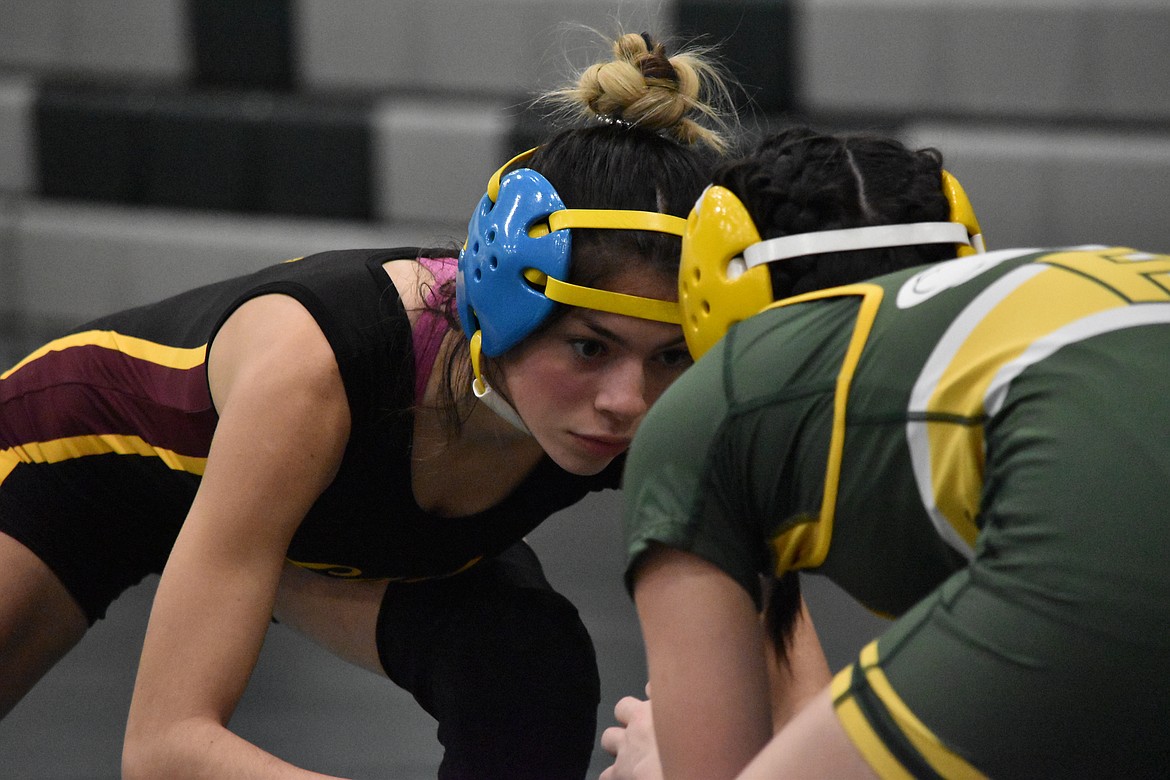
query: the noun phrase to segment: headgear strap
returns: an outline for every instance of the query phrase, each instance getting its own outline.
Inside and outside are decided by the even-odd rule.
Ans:
[[[481,202],[469,224],[468,239],[460,255],[457,289],[459,315],[469,339],[473,374],[473,393],[487,406],[521,430],[528,432],[515,410],[489,387],[482,374],[481,357],[501,354],[534,331],[558,303],[672,324],[681,324],[681,311],[677,302],[637,296],[573,284],[559,277],[569,277],[571,228],[653,231],[682,237],[687,220],[668,214],[638,210],[566,208],[551,184],[539,172],[524,168],[505,174],[508,169],[531,158],[536,148],[517,154],[492,174]]]
[[[803,233],[769,239],[747,247],[742,254],[747,268],[790,258],[834,252],[888,247],[943,243],[970,245],[967,227],[954,222],[923,222],[919,223],[882,225]]]

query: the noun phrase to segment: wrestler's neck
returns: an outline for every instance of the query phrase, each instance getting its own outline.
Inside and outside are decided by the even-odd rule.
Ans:
[[[424,404],[416,410],[414,440],[412,450],[412,483],[417,503],[428,511],[453,516],[472,514],[487,509],[502,500],[522,482],[545,455],[534,437],[518,429],[484,404],[470,400],[469,408],[460,410],[463,421],[457,434],[452,435],[436,405],[424,399]]]

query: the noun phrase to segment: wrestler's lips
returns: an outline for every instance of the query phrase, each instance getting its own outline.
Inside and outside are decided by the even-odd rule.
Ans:
[[[613,458],[625,451],[629,446],[630,442],[629,438],[606,436],[592,436],[581,434],[573,434],[574,438],[583,449],[593,456]]]

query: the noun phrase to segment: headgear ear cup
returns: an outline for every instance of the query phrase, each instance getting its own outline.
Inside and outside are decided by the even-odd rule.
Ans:
[[[950,221],[865,226],[782,236],[763,241],[745,206],[732,191],[717,185],[710,186],[699,198],[688,220],[680,264],[679,300],[683,310],[683,329],[693,358],[698,359],[737,322],[752,316],[775,302],[767,265],[795,257],[889,246],[954,243],[960,257],[984,251],[980,227],[965,193],[956,179],[944,170],[941,187],[950,205]]]
[[[944,169],[942,175],[942,190],[950,205],[950,221],[961,224],[966,228],[970,241],[970,245],[957,245],[957,255],[961,257],[984,252],[985,246],[981,229],[969,199],[964,190],[956,178]]]
[[[546,275],[561,278],[567,277],[572,236],[568,230],[535,235],[532,226],[547,221],[550,213],[564,208],[563,202],[550,183],[536,171],[525,168],[510,173],[500,182],[494,201],[488,193],[482,197],[469,223],[467,244],[459,257],[456,288],[456,299],[462,325],[469,338],[477,331],[483,332],[482,350],[486,356],[495,357],[508,350],[534,331],[552,312],[557,304],[524,277],[525,270],[535,269]]]
[[[773,291],[768,267],[747,268],[741,253],[748,247],[761,241],[758,230],[741,201],[728,189],[713,184],[703,192],[689,216],[680,259],[679,301],[683,311],[683,330],[690,353],[696,360],[719,340],[734,323],[752,316],[773,302]]]
[[[474,376],[473,391],[483,402],[522,429],[523,424],[513,410],[492,394],[481,372],[481,356],[495,357],[507,351],[538,329],[559,303],[673,324],[681,322],[678,302],[629,295],[569,283],[572,228],[654,231],[682,237],[686,221],[676,216],[649,211],[567,208],[551,183],[540,173],[527,167],[503,173],[511,166],[534,155],[534,148],[512,158],[493,174],[469,222],[468,235],[459,256],[456,278],[456,307],[463,330],[468,338]]]
[[[469,223],[468,236],[459,258],[456,288],[457,307],[463,328],[468,337],[482,330],[482,353],[490,357],[499,356],[535,331],[552,313],[558,303],[676,324],[681,320],[676,302],[621,294],[598,288],[589,288],[569,283],[573,228],[650,231],[682,236],[686,220],[669,214],[625,209],[568,209],[551,183],[540,172],[522,167],[501,176],[502,169],[494,174]],[[528,157],[533,149],[506,163],[505,167]]]

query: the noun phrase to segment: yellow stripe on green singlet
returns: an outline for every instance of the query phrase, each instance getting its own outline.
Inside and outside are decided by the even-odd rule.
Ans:
[[[832,681],[831,692],[834,707],[839,721],[851,740],[877,774],[883,778],[910,778],[914,776],[875,729],[858,701],[853,676],[860,673],[864,678],[864,684],[877,699],[897,730],[921,760],[923,773],[933,772],[948,780],[984,780],[985,775],[945,745],[914,713],[893,688],[880,665],[876,639],[862,649],[858,663],[839,672]],[[902,750],[906,757],[913,755]]]
[[[913,780],[912,776],[886,746],[872,727],[851,691],[853,677],[856,672],[856,666],[851,664],[836,674],[831,682],[831,695],[837,718],[846,734],[855,747],[878,776],[884,780]]]
[[[1071,320],[1123,302],[1106,290],[1075,276],[1051,271],[1025,281],[988,316],[972,329],[941,378],[927,406],[927,413],[948,413],[977,418],[983,414],[986,390],[1001,366],[1017,358],[1034,341]],[[969,453],[982,454],[982,428],[958,426],[944,423],[927,423],[933,466],[933,478],[936,504],[968,544],[973,545],[977,531],[972,520],[977,515],[982,486],[982,462],[973,463]]]

